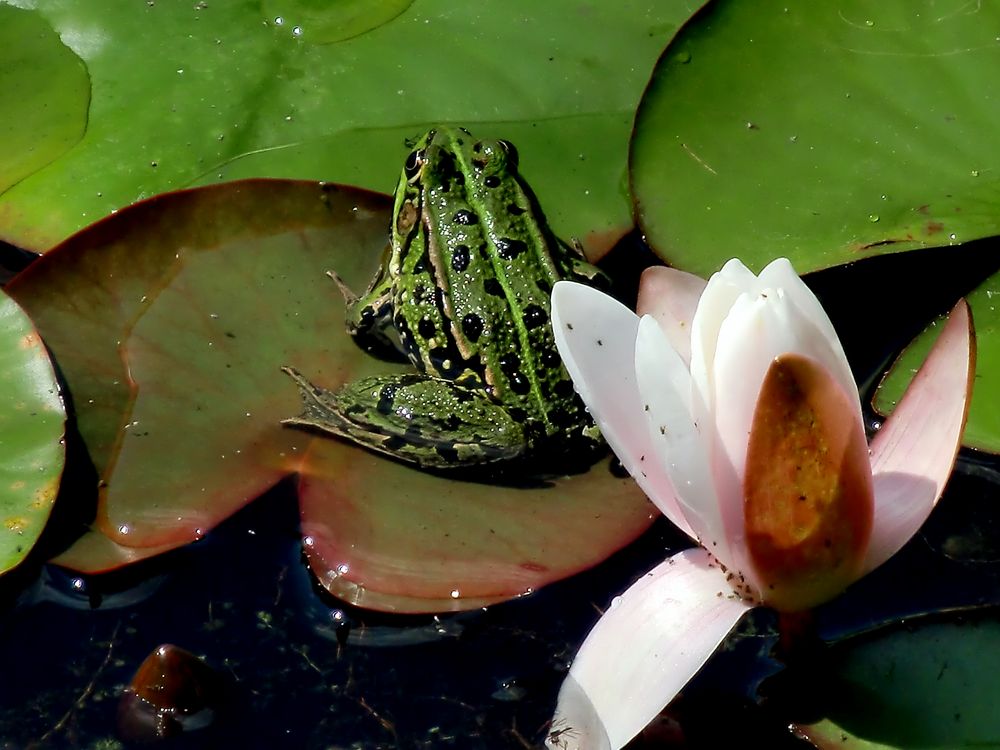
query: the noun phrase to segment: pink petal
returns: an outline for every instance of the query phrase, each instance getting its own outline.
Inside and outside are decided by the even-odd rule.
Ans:
[[[960,300],[953,309],[930,353],[898,405],[871,443],[871,460],[874,479],[875,513],[873,533],[865,565],[866,572],[873,569],[888,559],[918,531],[940,497],[952,469],[964,429],[975,372],[975,336],[970,312],[965,300]]]
[[[699,276],[663,266],[654,266],[645,270],[641,276],[638,293],[637,310],[639,317],[648,314],[655,318],[672,345],[687,366],[690,362],[692,322],[700,297],[706,286],[707,282]]]
[[[695,424],[692,412],[692,386],[690,373],[655,319],[647,315],[640,319],[635,345],[635,374],[653,452],[646,455],[646,463],[654,461],[665,470],[669,477],[685,517],[702,545],[711,550],[716,557],[728,565],[732,564],[726,533],[720,516],[718,500],[709,463],[708,445]]]
[[[588,286],[561,280],[554,285],[552,296],[552,321],[555,340],[561,356],[579,394],[590,410],[609,445],[641,488],[667,518],[685,533],[695,536],[681,511],[668,476],[658,462],[644,458],[654,455],[635,378],[633,365],[636,335],[640,321],[633,312],[612,298]]]
[[[619,749],[645,727],[677,694],[706,661],[751,605],[734,594],[726,581],[726,575],[703,548],[693,548],[677,554],[643,576],[612,603],[585,640],[562,687],[547,745],[554,750],[595,750],[601,748]]]

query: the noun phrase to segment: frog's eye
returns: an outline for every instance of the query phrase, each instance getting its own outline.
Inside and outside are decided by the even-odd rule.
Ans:
[[[518,165],[518,153],[516,147],[509,141],[501,139],[498,143],[506,153],[507,157],[507,162],[509,166],[514,167]]]
[[[424,150],[415,150],[409,154],[404,165],[404,174],[407,181],[412,181],[417,177],[424,160]]]

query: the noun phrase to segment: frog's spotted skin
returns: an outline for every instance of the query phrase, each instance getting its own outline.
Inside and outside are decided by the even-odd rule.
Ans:
[[[422,137],[406,161],[396,192],[391,246],[367,292],[358,299],[341,285],[348,300],[348,331],[361,342],[373,340],[397,347],[422,374],[358,382],[331,393],[302,384],[305,413],[291,423],[319,428],[423,467],[450,468],[511,459],[540,452],[583,452],[582,460],[589,462],[601,441],[556,352],[549,317],[549,297],[553,283],[562,278],[590,281],[601,274],[574,251],[555,240],[516,171],[516,154],[505,141],[479,141],[462,129],[439,128]],[[376,394],[397,385],[392,409]]]

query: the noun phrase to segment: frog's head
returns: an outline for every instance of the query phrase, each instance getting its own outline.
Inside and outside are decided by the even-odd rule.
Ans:
[[[413,149],[404,164],[399,184],[399,190],[440,187],[446,191],[456,179],[463,181],[466,175],[477,174],[489,184],[489,180],[500,180],[505,174],[515,171],[517,166],[517,151],[510,142],[503,140],[476,139],[467,129],[444,126],[440,126],[429,131],[413,144]]]

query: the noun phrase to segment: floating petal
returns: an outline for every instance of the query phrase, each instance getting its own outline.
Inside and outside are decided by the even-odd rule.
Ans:
[[[684,550],[654,568],[613,601],[584,642],[562,688],[547,745],[554,750],[596,750],[602,748],[620,749],[658,714],[700,668],[752,604],[734,595],[721,568],[703,548]]]

